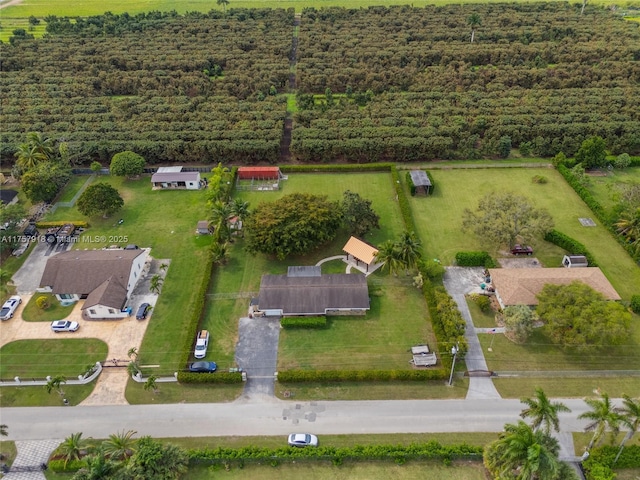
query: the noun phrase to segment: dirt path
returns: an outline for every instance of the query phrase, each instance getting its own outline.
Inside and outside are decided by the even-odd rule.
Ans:
[[[22,0],[12,0],[6,1],[0,0],[0,9],[1,9],[12,6],[16,6],[22,3],[24,1]]]

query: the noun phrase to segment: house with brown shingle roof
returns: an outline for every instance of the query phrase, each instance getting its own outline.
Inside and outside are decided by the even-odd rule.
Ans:
[[[536,297],[547,284],[562,285],[568,285],[576,280],[582,282],[604,295],[607,300],[620,300],[621,298],[601,270],[597,267],[586,267],[584,268],[510,268],[490,269],[489,271],[493,286],[496,292],[496,296],[502,308],[513,305],[537,305],[538,301]]]
[[[148,249],[127,250],[121,249],[110,250],[74,250],[61,253],[49,258],[43,273],[38,291],[53,293],[62,304],[69,304],[85,298],[83,314],[90,319],[115,319],[127,317],[126,305],[136,284],[142,275],[143,269],[148,257]]]

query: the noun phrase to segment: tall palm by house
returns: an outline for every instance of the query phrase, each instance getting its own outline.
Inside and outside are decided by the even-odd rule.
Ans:
[[[230,204],[219,201],[215,201],[211,207],[211,216],[212,222],[215,228],[214,232],[214,236],[218,242],[222,243],[230,238],[230,230],[228,221],[233,212],[232,207]]]
[[[528,406],[519,415],[523,418],[531,417],[532,421],[531,426],[536,431],[542,427],[545,434],[550,435],[552,426],[556,432],[559,432],[559,421],[558,414],[562,412],[570,412],[569,408],[561,402],[551,402],[544,392],[541,388],[536,388],[534,398],[521,398],[521,402]]]
[[[485,466],[495,475],[499,478],[509,478],[525,480],[554,480],[559,479],[559,474],[562,470],[561,463],[558,458],[559,448],[558,441],[540,430],[536,431],[521,420],[516,424],[506,424],[499,439],[487,446],[484,453]]]
[[[614,463],[616,463],[620,456],[624,448],[626,442],[631,439],[640,427],[640,399],[633,400],[630,396],[625,394],[623,397],[623,406],[619,411],[622,417],[621,422],[628,430],[620,445],[619,450],[615,458]]]
[[[62,389],[62,385],[66,383],[66,379],[63,375],[59,375],[49,379],[46,384],[45,388],[49,394],[55,390],[61,397],[64,396],[64,392]]]
[[[17,160],[17,165],[24,170],[28,170],[32,169],[39,164],[47,160],[47,158],[45,155],[38,151],[36,147],[27,143],[24,143],[19,145],[17,150],[14,155]]]
[[[585,427],[585,431],[594,431],[593,435],[587,448],[589,450],[599,443],[607,430],[608,428],[613,436],[619,431],[619,427],[621,420],[621,415],[614,406],[608,394],[602,393],[599,398],[589,398],[584,400],[591,409],[591,410],[578,415],[578,419],[586,419],[592,421]]]

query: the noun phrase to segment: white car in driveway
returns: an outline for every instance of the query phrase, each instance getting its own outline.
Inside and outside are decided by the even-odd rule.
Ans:
[[[13,317],[13,315],[21,302],[21,297],[14,295],[9,298],[3,305],[0,311],[0,320],[5,321],[3,320],[8,320]]]
[[[78,330],[79,326],[78,322],[62,320],[52,322],[51,326],[52,330],[56,333],[65,332],[74,332]]]
[[[201,330],[198,334],[196,342],[195,350],[194,355],[195,358],[200,359],[205,358],[207,350],[210,336],[208,330]]]

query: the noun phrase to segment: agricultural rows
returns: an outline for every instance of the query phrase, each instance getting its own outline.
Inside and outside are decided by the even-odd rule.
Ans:
[[[298,161],[396,161],[503,156],[513,146],[526,155],[552,156],[562,151],[571,157],[585,138],[600,134],[612,153],[639,153],[640,145],[640,28],[605,10],[590,6],[582,16],[577,6],[559,3],[456,5],[422,8],[398,7],[351,10],[336,8],[303,11],[297,56],[298,110],[294,117],[291,152]],[[151,162],[218,162],[242,163],[278,160],[286,108],[285,98],[279,95],[287,90],[293,30],[293,10],[233,10],[222,12],[176,14],[155,12],[133,16],[108,14],[84,19],[46,18],[49,33],[44,39],[15,39],[4,51],[1,73],[3,131],[0,135],[0,159],[10,160],[27,131],[40,131],[53,138],[65,138],[74,162],[105,161],[121,150],[135,150]],[[470,14],[480,17],[471,43]]]

